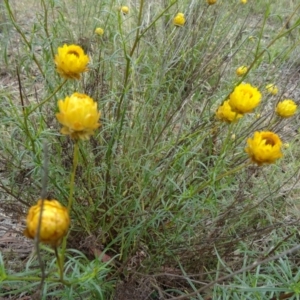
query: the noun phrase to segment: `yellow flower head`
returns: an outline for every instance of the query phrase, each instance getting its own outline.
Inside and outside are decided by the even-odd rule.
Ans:
[[[237,68],[236,72],[237,76],[242,76],[247,73],[248,69],[246,66],[242,66],[238,68]]]
[[[291,99],[287,99],[282,101],[277,104],[276,111],[277,115],[278,115],[283,118],[287,118],[293,116],[296,112],[297,108],[297,104],[292,100]]]
[[[44,200],[43,208],[42,217],[40,228],[40,236],[39,238],[41,242],[52,245],[53,246],[57,246],[61,243],[62,239],[67,233],[69,227],[70,221],[69,215],[67,209],[63,206],[56,200]],[[42,205],[42,200],[38,200],[37,204],[30,208],[26,220],[26,224],[27,226],[24,232],[24,235],[29,238],[34,239],[38,231],[39,222]]]
[[[186,21],[183,13],[178,13],[173,20],[173,24],[176,26],[180,26],[181,28],[185,23]]]
[[[216,0],[207,0],[207,3],[210,5],[212,5],[216,3],[218,1]]]
[[[239,119],[243,117],[243,115],[232,111],[231,107],[229,104],[229,100],[226,101],[222,104],[224,105],[219,106],[219,107],[216,112],[216,116],[218,119],[226,122],[229,123],[238,121]]]
[[[270,94],[275,95],[278,93],[278,87],[276,85],[272,84],[268,84],[266,87],[267,90]]]
[[[125,15],[129,13],[129,8],[126,6],[121,6],[120,11],[121,9],[121,12]]]
[[[80,79],[80,73],[87,71],[87,65],[89,61],[89,57],[86,55],[81,47],[76,45],[66,45],[66,44],[62,47],[58,47],[58,54],[56,54],[54,60],[56,65],[57,71],[61,76],[67,79]]]
[[[235,87],[234,91],[230,94],[229,100],[229,104],[234,112],[236,112],[240,114],[243,114],[251,112],[258,106],[261,100],[261,94],[258,89],[248,84],[243,83]]]
[[[247,2],[247,0],[241,0],[239,1],[243,4],[246,4]]]
[[[95,29],[95,33],[101,36],[104,34],[104,30],[101,28],[99,27]]]
[[[78,93],[73,93],[70,97],[66,97],[65,100],[58,100],[59,113],[56,114],[56,117],[63,126],[61,133],[66,135],[70,135],[74,139],[81,139],[85,140],[89,138],[100,125],[99,120],[100,116],[100,112],[97,108],[97,103],[93,99],[86,95]]]
[[[282,151],[281,153],[282,142],[277,134],[271,132],[265,131],[267,132],[255,132],[253,138],[249,138],[247,141],[248,146],[245,149],[249,156],[252,161],[256,163],[260,166],[265,163],[266,164],[271,164],[275,162],[275,161],[283,156]]]

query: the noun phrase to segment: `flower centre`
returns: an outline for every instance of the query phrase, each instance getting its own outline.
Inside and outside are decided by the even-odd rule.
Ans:
[[[68,51],[68,54],[71,55],[75,55],[76,57],[80,57],[79,56],[78,52],[74,51]]]
[[[275,143],[273,139],[271,138],[267,138],[269,137],[265,138],[264,137],[265,145],[269,145],[273,147],[274,145],[275,147]]]
[[[250,98],[252,98],[253,94],[251,92],[247,91],[244,93],[245,97]]]

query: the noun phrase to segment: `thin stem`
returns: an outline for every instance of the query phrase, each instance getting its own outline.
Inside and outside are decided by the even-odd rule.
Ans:
[[[26,282],[39,281],[40,279],[40,277],[36,276],[28,276],[24,277],[12,276],[8,275],[7,277],[6,275],[5,281],[17,281],[15,282],[22,281]],[[64,280],[53,278],[47,278],[46,277],[45,282],[50,282],[61,283],[67,286],[71,286],[73,282],[72,283]],[[74,283],[80,282],[79,281],[79,280],[74,281]]]
[[[246,163],[237,167],[222,174],[213,179],[211,179],[202,184],[193,194],[196,194],[200,192],[205,188],[210,185],[213,181],[218,181],[225,177],[229,176],[230,175],[234,174],[244,168],[250,165],[251,163],[251,161],[250,161]]]
[[[132,58],[135,50],[138,44],[140,37],[140,28],[142,20],[142,15],[144,3],[144,0],[140,0],[140,6],[139,11],[137,28],[136,35],[133,45],[129,53],[130,54],[127,54],[125,42],[123,38],[122,29],[120,19],[119,20],[119,28],[123,42],[123,46],[124,54],[126,61],[126,66],[124,79],[122,95],[121,95],[119,103],[117,110],[117,120],[118,120],[120,116],[121,107],[125,96],[125,92],[128,87],[127,85],[129,80],[130,68]]]
[[[51,39],[48,29],[48,12],[47,7],[45,1],[46,0],[41,0],[41,3],[43,7],[44,11],[44,29],[47,37],[50,44],[49,43],[50,47],[52,56],[53,59],[55,55],[54,52],[52,42],[53,39]]]
[[[141,38],[145,35],[148,30],[152,28],[159,19],[170,9],[173,5],[177,3],[177,1],[175,1],[173,2],[159,14],[149,26],[143,30],[143,32],[138,36],[137,37],[135,41],[132,49],[130,54],[133,54],[134,51],[137,45],[137,44]]]
[[[63,262],[58,252],[57,247],[58,246],[54,246],[55,255],[57,260],[57,262],[59,269],[60,279],[62,283],[64,281],[63,277],[64,275],[63,266]]]
[[[140,32],[140,28],[142,20],[142,15],[144,3],[144,0],[141,0],[140,2],[140,6],[138,18],[138,22],[137,26],[136,37],[132,48],[130,52],[129,56],[132,57],[135,50],[138,44],[140,37],[139,39]]]
[[[50,100],[60,89],[64,86],[67,81],[67,79],[65,79],[53,92],[53,93],[44,100],[43,101],[39,103],[27,113],[27,117],[32,113],[38,108]]]
[[[73,157],[73,163],[71,176],[70,181],[70,187],[69,191],[68,206],[67,208],[69,215],[71,210],[73,202],[74,185],[75,179],[76,171],[78,163],[78,156],[79,144],[78,140],[75,140],[74,146]],[[64,265],[64,260],[67,243],[67,238],[66,235],[63,239],[62,244],[62,248],[60,260],[59,264],[62,266]]]
[[[287,18],[287,20],[279,31],[279,32],[261,52],[259,52],[260,44],[261,37],[259,41],[255,55],[255,57],[251,64],[249,65],[248,70],[245,74],[240,80],[237,84],[238,85],[242,83],[247,75],[257,62],[267,51],[275,42],[287,34],[288,34],[298,26],[297,24],[293,26],[290,29],[286,30],[286,26],[296,13],[300,7],[300,3],[294,10],[291,15]],[[262,31],[264,27],[266,22],[266,18],[265,17],[263,24],[262,29]],[[224,98],[224,102],[229,97],[231,93],[230,93]],[[262,36],[262,32],[261,30],[261,34]]]
[[[220,159],[223,160],[223,154],[226,154],[226,147],[228,146],[230,138],[231,138],[234,126],[237,124],[233,122],[231,122],[228,127],[227,135],[225,139],[225,141],[223,141],[223,143],[218,160],[217,161],[216,163],[217,165]],[[237,114],[238,116],[237,112],[235,118],[237,118]]]
[[[256,261],[252,264],[246,267],[244,267],[238,270],[231,273],[231,274],[220,277],[217,279],[205,285],[201,288],[189,294],[183,295],[176,297],[170,298],[170,300],[176,300],[191,299],[191,297],[197,295],[218,283],[223,282],[237,275],[244,273],[253,269],[260,265],[269,263],[269,262],[277,260],[281,258],[282,257],[287,256],[294,253],[300,249],[300,245],[297,245],[279,254],[263,260],[257,261]]]
[[[49,151],[47,141],[46,143],[46,139],[43,143],[43,161],[41,179],[41,183],[42,187],[41,192],[41,199],[46,199],[47,197],[47,187],[48,183],[49,163]]]
[[[26,45],[30,51],[33,60],[37,66],[44,79],[46,79],[46,77],[38,60],[34,52],[32,47],[32,43],[29,41],[27,39],[24,32],[22,31],[20,27],[17,23],[15,19],[14,15],[11,9],[9,2],[9,0],[5,0],[5,5],[7,9],[10,19],[13,25],[16,30],[21,36]]]
[[[293,12],[288,18],[284,25],[283,25],[281,29],[275,38],[257,55],[256,55],[255,59],[250,66],[249,69],[251,69],[257,61],[267,50],[268,49],[279,39],[284,36],[288,33],[291,32],[291,28],[290,30],[286,30],[286,24],[288,24],[288,23],[295,14],[300,7],[300,3],[295,9]],[[265,22],[264,23],[265,25]]]
[[[45,266],[42,260],[40,250],[40,236],[42,221],[42,217],[43,213],[44,203],[45,199],[41,199],[40,215],[39,216],[38,225],[36,234],[34,242],[35,242],[35,247],[38,260],[41,271],[40,291],[42,291],[42,288],[46,277],[45,270]]]
[[[22,111],[24,123],[24,130],[27,137],[29,138],[31,145],[32,150],[34,154],[36,153],[35,150],[35,146],[34,139],[31,134],[29,129],[28,122],[28,116],[26,113],[26,109],[23,98],[21,81],[20,76],[19,70],[18,68],[16,69],[17,73],[18,82],[20,99],[22,107]]]
[[[126,61],[125,75],[124,78],[123,89],[118,106],[117,110],[116,119],[118,120],[120,116],[121,106],[125,96],[125,92],[128,87],[127,85],[129,80],[131,61],[134,53],[137,47],[140,40],[145,34],[157,21],[162,15],[174,5],[177,1],[172,2],[148,27],[144,29],[142,33],[140,33],[140,29],[142,21],[142,15],[144,3],[144,0],[140,0],[140,7],[139,11],[137,28],[135,40],[134,39],[133,45],[128,55],[127,53],[124,40],[123,41],[123,46],[124,54]],[[119,29],[121,34],[122,40],[123,38],[122,29],[120,19],[119,17]]]
[[[79,143],[77,139],[74,144],[73,159],[73,164],[71,176],[70,182],[70,186],[68,204],[68,211],[70,214],[71,207],[72,209],[73,198],[74,186],[76,171],[78,163],[78,157]]]

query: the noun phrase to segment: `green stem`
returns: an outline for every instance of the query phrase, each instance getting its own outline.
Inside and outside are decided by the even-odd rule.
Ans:
[[[133,43],[133,45],[128,55],[123,37],[121,20],[119,16],[119,29],[121,34],[123,46],[124,55],[126,60],[126,65],[124,78],[123,89],[117,109],[116,119],[119,120],[121,111],[121,107],[125,96],[126,89],[128,88],[128,84],[130,72],[130,68],[133,55],[137,47],[140,40],[145,34],[157,21],[162,15],[174,5],[178,1],[173,1],[148,27],[144,29],[142,33],[141,32],[142,15],[144,3],[144,0],[140,0],[140,5],[138,17],[137,28],[135,39]]]
[[[20,102],[21,100],[23,118],[24,122],[24,130],[26,135],[30,140],[31,145],[33,153],[36,154],[35,149],[35,140],[32,136],[28,125],[27,110],[24,103],[22,91],[22,87],[19,70],[17,67],[16,72],[17,70],[17,75],[19,88]]]
[[[31,149],[34,154],[36,154],[35,145],[35,138],[33,138],[30,132],[27,120],[27,116],[26,116],[23,111],[24,124],[25,128],[24,127],[25,131],[25,132],[30,141],[31,145]]]
[[[43,77],[44,78],[46,79],[46,77],[38,60],[34,52],[32,45],[33,44],[29,41],[27,39],[24,32],[23,32],[19,26],[16,21],[13,13],[10,6],[9,0],[5,0],[5,5],[8,12],[8,14],[13,25],[16,30],[21,36],[26,45],[30,51],[33,61],[34,61]]]
[[[48,29],[48,12],[47,7],[45,1],[46,0],[41,0],[41,3],[44,10],[44,28],[47,38],[48,39],[51,51],[52,56],[53,60],[55,55],[54,52],[52,42],[53,40],[50,35]]]
[[[74,186],[76,171],[78,163],[78,157],[79,143],[77,139],[74,144],[73,161],[72,174],[71,172],[70,186],[68,204],[68,211],[70,214],[71,207],[72,209],[73,198]]]
[[[13,281],[17,282],[20,281],[25,282],[40,281],[40,277],[36,276],[28,276],[24,277],[12,276],[8,275],[3,281]],[[48,282],[52,282],[61,283],[65,285],[70,287],[72,284],[73,283],[64,280],[53,278],[46,278],[45,281]],[[78,281],[74,281],[75,284]]]
[[[275,42],[287,34],[288,34],[298,26],[298,24],[296,24],[290,28],[291,29],[286,30],[286,26],[289,22],[294,16],[297,12],[300,7],[300,3],[293,11],[278,33],[273,40],[271,40],[269,44],[260,52],[259,51],[261,38],[266,21],[266,17],[264,20],[262,28],[260,35],[259,42],[256,50],[255,57],[251,64],[249,65],[248,70],[245,74],[240,80],[237,84],[238,85],[242,83],[246,77],[247,75],[254,66],[256,63],[267,51]],[[224,99],[224,101],[227,100],[231,93],[229,93]]]
[[[275,127],[284,119],[282,118],[281,118],[277,115],[276,114],[274,118],[273,116],[265,131],[273,131],[273,126]]]
[[[229,143],[229,141],[231,137],[233,130],[233,129],[236,124],[237,123],[231,122],[228,127],[227,135],[224,142],[223,143],[220,153],[219,158],[218,160],[223,159],[223,154],[226,154],[225,150]],[[234,118],[236,118],[238,114],[236,112],[236,117]],[[218,161],[217,162],[218,164]]]
[[[67,81],[67,79],[65,79],[53,92],[53,93],[44,100],[43,101],[39,103],[27,113],[27,117],[32,113],[38,108],[50,100],[60,89],[64,86]]]
[[[142,15],[144,3],[144,0],[140,0],[140,7],[139,11],[137,27],[136,36],[133,46],[130,52],[129,56],[132,57],[135,50],[138,44],[140,38],[139,37],[140,33],[140,29],[142,21]]]
[[[137,26],[136,36],[132,47],[129,53],[130,54],[127,54],[126,45],[123,36],[121,23],[119,17],[119,28],[121,35],[122,38],[124,55],[126,60],[126,64],[124,80],[123,87],[122,95],[121,95],[119,103],[117,110],[117,120],[119,120],[121,109],[122,103],[124,99],[126,90],[128,87],[127,85],[129,80],[131,61],[134,53],[140,39],[140,29],[142,21],[142,15],[144,3],[144,0],[141,0],[140,3]]]
[[[59,252],[58,254],[57,246],[54,247],[55,255],[56,257],[59,270],[59,273],[61,282],[65,281],[64,280],[63,278],[64,272],[63,263],[62,258],[64,257],[60,257]]]
[[[173,2],[159,14],[149,26],[143,30],[143,32],[138,36],[137,37],[134,43],[134,45],[131,51],[132,55],[134,51],[137,45],[137,44],[141,38],[145,35],[147,31],[151,29],[160,18],[178,1],[175,1]]]
[[[200,186],[199,187],[193,194],[196,194],[200,192],[208,186],[214,181],[218,181],[225,177],[229,176],[230,175],[234,174],[244,168],[250,165],[251,163],[251,161],[248,162],[222,174],[221,174],[215,178],[213,178],[207,181]]]
[[[69,191],[68,206],[67,208],[69,215],[71,210],[73,201],[74,186],[76,171],[78,163],[78,156],[79,144],[78,140],[75,140],[74,146],[73,157],[73,164],[71,176],[70,181],[70,187]],[[67,239],[66,235],[63,239],[62,244],[62,250],[61,252],[60,263],[62,267],[64,264],[64,260],[67,243]]]
[[[296,13],[299,8],[300,8],[300,3],[294,10],[292,14],[290,15],[285,23],[275,38],[258,54],[255,55],[255,59],[254,60],[250,66],[248,72],[254,65],[257,61],[276,41],[290,32],[291,32],[291,28],[290,30],[286,30],[286,24],[288,24],[288,23]],[[265,24],[265,19],[264,21],[264,26]],[[258,53],[258,51],[256,52]]]

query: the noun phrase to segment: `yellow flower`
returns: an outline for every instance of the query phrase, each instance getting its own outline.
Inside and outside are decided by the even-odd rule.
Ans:
[[[101,28],[99,27],[95,29],[95,33],[101,36],[104,34],[104,30]]]
[[[278,93],[278,87],[276,85],[272,84],[268,84],[266,87],[267,90],[270,94],[275,95]]]
[[[57,68],[57,72],[63,77],[67,79],[80,79],[80,73],[87,71],[87,65],[89,61],[89,57],[86,55],[81,47],[76,45],[66,45],[66,44],[62,47],[58,47],[58,54],[56,54],[54,60]]]
[[[283,155],[281,151],[282,143],[278,135],[272,132],[267,131],[265,132],[255,132],[253,138],[249,138],[247,141],[248,146],[245,149],[252,161],[256,163],[260,166],[265,163],[270,164],[274,163],[277,159],[281,158]]]
[[[207,3],[210,5],[212,5],[216,3],[218,1],[216,0],[207,0]]]
[[[287,118],[293,116],[296,112],[297,108],[297,104],[292,100],[290,99],[286,99],[278,103],[276,108],[276,112],[280,117]]]
[[[180,26],[181,28],[185,23],[186,21],[183,13],[178,13],[173,20],[173,24],[176,26]]]
[[[239,1],[243,4],[246,4],[247,2],[247,0],[241,0]]]
[[[224,121],[228,123],[234,122],[238,121],[238,119],[242,118],[243,115],[232,111],[231,107],[229,104],[229,100],[226,101],[222,104],[224,105],[219,106],[218,110],[216,112],[216,117],[220,120]]]
[[[61,133],[65,135],[70,135],[74,139],[88,139],[100,125],[99,120],[100,116],[100,112],[97,108],[97,103],[93,99],[86,95],[78,93],[73,93],[70,97],[66,97],[65,100],[58,100],[59,113],[56,114],[56,117],[63,126]]]
[[[126,6],[122,6],[120,9],[123,14],[125,15],[129,13],[129,8]]]
[[[234,91],[230,94],[229,100],[229,104],[234,112],[236,112],[240,114],[243,114],[251,112],[258,106],[261,100],[261,94],[257,88],[253,87],[249,84],[247,84],[243,83],[235,87]]]
[[[242,66],[238,68],[237,67],[236,73],[238,76],[242,76],[247,73],[248,69],[246,66]]]
[[[40,235],[39,239],[41,242],[49,244],[53,246],[57,246],[61,243],[62,239],[67,233],[69,227],[70,221],[69,215],[67,209],[63,206],[56,200],[44,200],[43,208],[42,217],[40,228]],[[29,210],[26,220],[26,224],[27,226],[24,232],[24,235],[29,238],[34,239],[37,233],[42,205],[42,201],[43,200],[39,199],[36,205],[32,206]]]

